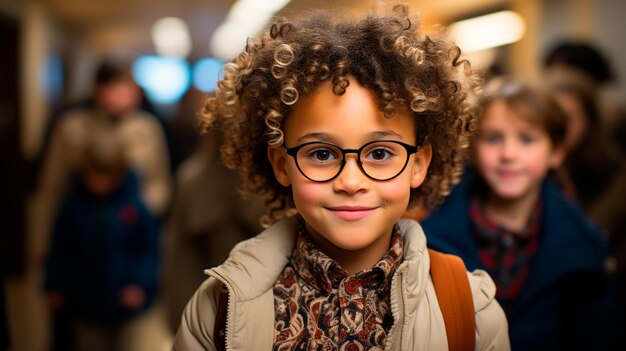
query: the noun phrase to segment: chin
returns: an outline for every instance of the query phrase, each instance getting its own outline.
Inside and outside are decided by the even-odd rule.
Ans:
[[[500,190],[498,191],[494,191],[494,195],[495,194],[500,198],[505,200],[514,201],[522,197],[525,193],[524,191],[516,190]]]
[[[329,235],[323,235],[330,243],[339,248],[346,250],[358,250],[373,244],[379,236],[371,232],[371,226],[345,226],[335,225]]]
[[[366,241],[345,240],[349,238],[342,238],[343,240],[331,241],[332,244],[336,247],[346,251],[356,251],[364,248],[367,247],[372,244],[374,240]]]

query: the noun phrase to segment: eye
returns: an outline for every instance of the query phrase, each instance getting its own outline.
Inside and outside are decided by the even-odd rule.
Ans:
[[[337,156],[332,150],[325,148],[319,148],[309,151],[308,156],[308,157],[314,161],[319,162],[325,162],[333,160],[337,158]]]
[[[501,135],[497,134],[485,134],[481,136],[481,140],[484,142],[488,144],[496,144],[500,142],[501,142],[502,138]]]
[[[525,144],[528,144],[532,143],[537,139],[535,135],[529,134],[522,134],[520,137],[521,142]]]
[[[382,147],[377,147],[367,152],[369,153],[366,154],[366,158],[376,161],[385,161],[389,159],[395,155],[389,149]]]

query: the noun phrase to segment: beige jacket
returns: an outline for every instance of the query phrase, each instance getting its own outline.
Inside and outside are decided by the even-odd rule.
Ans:
[[[273,342],[274,320],[273,288],[276,278],[286,265],[294,247],[297,222],[294,218],[288,218],[277,223],[256,237],[241,243],[233,249],[228,260],[220,266],[206,271],[209,277],[198,289],[185,308],[179,330],[174,340],[173,351],[215,350],[213,339],[214,318],[221,287],[225,283],[230,293],[226,327],[226,350],[271,350]],[[395,323],[388,334],[385,350],[444,350],[448,348],[444,323],[430,275],[425,235],[417,222],[409,220],[400,220],[398,224],[404,241],[404,259],[394,275],[391,290],[391,307]],[[510,350],[507,321],[503,311],[495,299],[495,287],[490,277],[483,271],[478,270],[468,274],[474,302],[476,322],[476,350]]]

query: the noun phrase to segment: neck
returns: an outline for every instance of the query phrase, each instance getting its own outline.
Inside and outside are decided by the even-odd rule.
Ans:
[[[389,250],[391,237],[393,228],[389,230],[387,235],[382,236],[366,247],[354,250],[344,249],[335,245],[324,237],[313,230],[307,224],[307,229],[313,241],[321,251],[336,262],[350,275],[366,270],[376,265]]]
[[[531,193],[517,199],[508,199],[499,197],[492,193],[487,196],[485,204],[485,213],[487,217],[499,225],[513,231],[520,231],[525,228],[536,205],[540,193],[540,189],[536,189]]]

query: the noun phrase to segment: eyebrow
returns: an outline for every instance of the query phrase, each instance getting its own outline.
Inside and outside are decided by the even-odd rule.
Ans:
[[[297,139],[298,143],[306,139],[316,139],[322,141],[330,142],[334,139],[332,135],[326,133],[316,132],[311,132],[313,133],[308,133]],[[401,135],[391,130],[386,130],[382,131],[371,132],[368,136],[368,140],[375,140],[391,136],[401,138]]]

